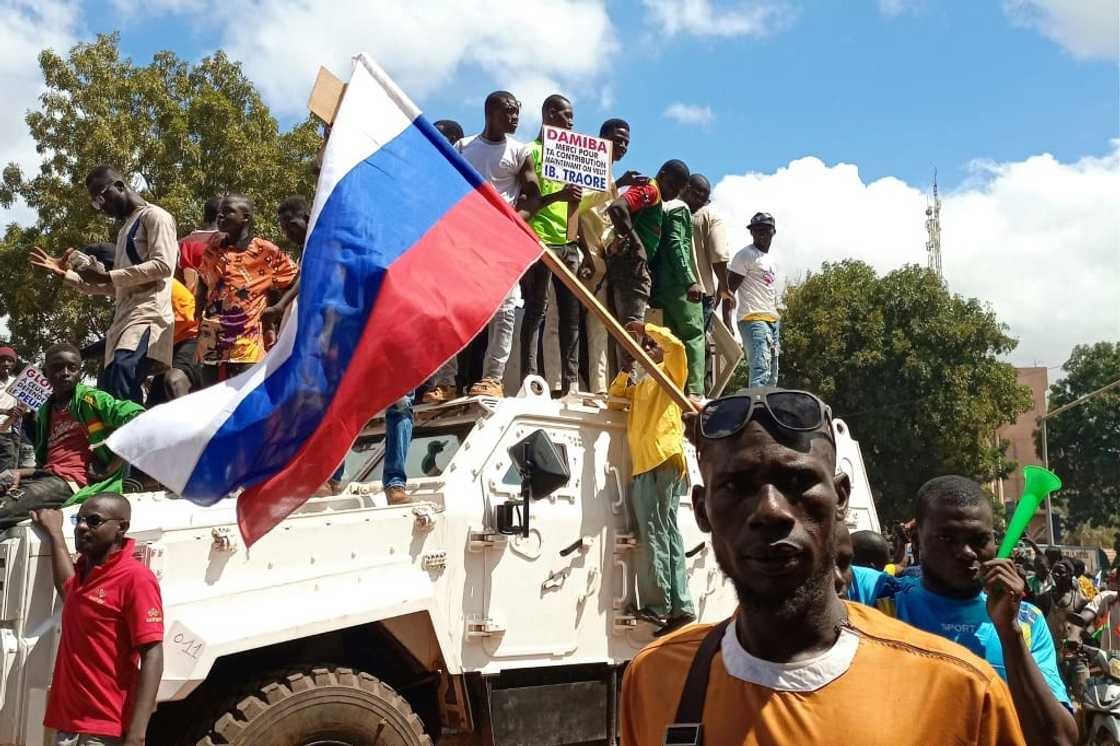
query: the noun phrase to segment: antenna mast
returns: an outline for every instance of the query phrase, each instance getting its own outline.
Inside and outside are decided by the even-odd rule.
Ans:
[[[928,268],[936,272],[939,278],[943,278],[941,255],[941,238],[940,215],[941,203],[938,192],[937,173],[935,168],[932,189],[932,203],[927,202],[926,217],[926,227],[928,235],[928,240],[926,246],[927,250]]]

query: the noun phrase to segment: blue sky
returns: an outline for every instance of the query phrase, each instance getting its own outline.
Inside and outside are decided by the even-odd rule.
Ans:
[[[1048,151],[1062,161],[1106,153],[1120,123],[1120,67],[1106,59],[1080,59],[1030,25],[1015,21],[999,2],[927,2],[904,5],[894,14],[875,1],[805,2],[765,22],[768,32],[731,37],[682,34],[658,38],[641,3],[629,0],[607,4],[622,49],[603,63],[607,72],[586,91],[575,85],[577,129],[594,130],[606,116],[621,115],[634,124],[633,166],[652,171],[666,157],[678,157],[713,177],[750,170],[770,171],[804,155],[858,164],[865,179],[895,176],[913,184],[927,183],[934,164],[950,189],[968,176],[967,165],[975,158],[1009,161]],[[84,22],[89,32],[120,30],[124,52],[143,62],[156,50],[166,48],[193,60],[215,48],[215,27],[191,12],[142,19],[106,0],[86,4]],[[481,123],[479,99],[502,81],[469,63],[457,68],[446,84],[415,97],[429,116],[457,118],[470,131]],[[664,110],[673,102],[711,109],[713,121],[702,128],[665,119]],[[598,97],[608,88],[613,102],[604,107]],[[394,74],[394,59],[381,55],[381,63]],[[295,117],[288,111],[281,120],[288,125]],[[527,112],[539,102],[524,100]],[[305,73],[309,85],[315,70]]]
[[[21,119],[42,88],[35,57],[44,46],[62,50],[99,32],[120,31],[123,51],[141,64],[162,48],[194,61],[220,47],[239,60],[285,127],[301,119],[320,63],[345,78],[351,54],[363,50],[375,56],[432,119],[453,117],[469,132],[480,129],[482,100],[489,91],[507,87],[523,100],[521,139],[533,137],[542,99],[557,90],[573,98],[577,130],[594,132],[605,117],[622,116],[633,124],[633,146],[622,166],[652,173],[667,158],[679,158],[712,179],[715,206],[726,217],[733,243],[746,242],[745,223],[757,209],[774,213],[779,225],[774,251],[791,281],[829,261],[858,258],[885,272],[907,263],[925,263],[925,212],[931,175],[936,165],[945,201],[942,217],[945,278],[951,289],[986,302],[1021,343],[1008,359],[1018,364],[1060,367],[1073,345],[1120,337],[1120,4],[1113,0],[378,0],[86,0],[0,0],[0,85],[8,103],[0,119],[0,160],[32,170],[39,160]],[[0,214],[0,221],[35,219],[19,205]]]

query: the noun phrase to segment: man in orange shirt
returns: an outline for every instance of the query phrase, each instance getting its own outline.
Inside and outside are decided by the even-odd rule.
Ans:
[[[838,473],[830,410],[812,394],[767,388],[709,402],[697,419],[699,459],[704,485],[692,493],[699,528],[709,533],[717,562],[735,586],[740,608],[732,618],[718,625],[692,625],[653,643],[636,656],[625,674],[621,706],[622,746],[776,746],[810,744],[1023,746],[1024,740],[1007,686],[987,663],[956,644],[905,625],[873,609],[840,600],[835,590],[836,523],[843,520],[850,491],[849,477]]]
[[[227,194],[220,203],[216,233],[203,254],[199,267],[196,316],[200,321],[197,357],[202,364],[204,382],[209,385],[242,372],[263,359],[265,352],[262,318],[270,291],[287,289],[297,278],[298,268],[294,261],[268,240],[253,235],[253,204],[244,194]]]

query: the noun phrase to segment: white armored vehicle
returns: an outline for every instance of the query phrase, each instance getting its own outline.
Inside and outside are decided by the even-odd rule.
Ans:
[[[379,419],[362,432],[346,462],[346,486],[338,496],[313,498],[248,551],[240,542],[233,499],[205,509],[164,493],[134,494],[132,529],[140,557],[160,578],[165,608],[165,669],[148,742],[152,746],[235,744],[242,746],[390,746],[420,744],[614,744],[617,695],[624,665],[651,639],[651,627],[628,613],[635,604],[634,561],[636,536],[628,524],[626,414],[608,409],[604,398],[576,394],[552,401],[542,380],[529,377],[517,398],[464,400],[418,408],[407,468],[413,505],[387,506],[379,484],[385,426]],[[51,741],[41,725],[51,681],[61,607],[53,588],[47,547],[26,522],[0,538],[0,746],[40,746]],[[692,598],[701,621],[719,620],[732,612],[735,598],[694,520],[687,492],[679,511]],[[544,497],[526,500],[510,448],[540,430],[566,463],[571,477]],[[849,522],[853,527],[879,529],[858,448],[840,421],[835,424],[840,462],[854,484]],[[698,477],[690,455],[690,481]]]

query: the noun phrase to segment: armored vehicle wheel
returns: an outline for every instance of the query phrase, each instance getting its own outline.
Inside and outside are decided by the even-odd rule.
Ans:
[[[390,687],[371,675],[346,668],[317,667],[264,678],[251,688],[249,693],[213,721],[206,735],[195,741],[197,746],[218,746],[224,744],[235,746],[432,746],[432,740],[425,734],[421,721],[406,701]]]

